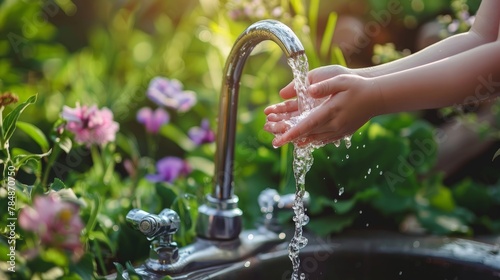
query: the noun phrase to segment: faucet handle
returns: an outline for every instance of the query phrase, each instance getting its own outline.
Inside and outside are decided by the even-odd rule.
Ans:
[[[172,264],[176,263],[179,258],[179,252],[177,243],[173,241],[173,235],[176,233],[180,226],[180,217],[176,212],[170,209],[166,208],[157,215],[138,209],[131,209],[126,216],[127,222],[134,228],[138,230],[146,236],[150,242],[151,240],[149,258],[144,262],[147,268],[154,271],[165,271]]]
[[[276,217],[276,213],[280,210],[288,209],[292,209],[295,199],[295,194],[279,195],[275,189],[268,188],[261,192],[258,198],[258,202],[263,216],[260,223],[266,228],[274,232],[278,232],[281,231],[281,226],[280,226]],[[308,192],[304,192],[303,201],[305,207],[308,207],[310,200],[310,196]]]
[[[161,236],[170,236],[176,233],[180,226],[180,218],[178,214],[174,211],[168,208],[163,210],[157,215],[148,213],[148,212],[138,209],[134,209],[130,210],[126,216],[126,220],[132,225],[132,227],[138,230],[142,233],[150,240],[154,239]]]
[[[278,210],[287,209],[292,209],[294,202],[295,198],[295,194],[279,195],[275,189],[267,188],[260,193],[258,198],[258,202],[260,207],[261,212],[266,215],[267,214],[272,214]],[[304,206],[307,207],[310,202],[310,196],[307,190],[304,194],[303,199]]]

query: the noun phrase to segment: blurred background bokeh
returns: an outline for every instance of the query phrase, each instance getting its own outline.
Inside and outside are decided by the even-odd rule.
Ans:
[[[50,183],[59,178],[80,197],[91,201],[82,214],[84,221],[95,214],[97,221],[87,247],[95,258],[96,274],[113,272],[113,262],[141,261],[147,253],[147,240],[125,226],[124,215],[132,208],[138,207],[156,213],[165,207],[181,209],[186,229],[177,234],[181,244],[193,239],[196,206],[210,190],[215,146],[211,143],[198,147],[189,142],[186,132],[205,118],[216,131],[218,99],[224,62],[237,36],[251,23],[268,18],[280,20],[292,28],[304,44],[311,68],[337,63],[350,67],[366,67],[391,61],[413,53],[437,41],[469,29],[481,0],[289,0],[183,0],[2,0],[0,6],[0,93],[13,92],[22,102],[37,93],[37,101],[22,114],[21,121],[36,125],[50,140],[64,105],[74,108],[77,103],[110,108],[121,127],[109,159],[113,163],[112,178],[104,182],[92,177],[93,160],[84,147],[59,154],[52,169],[46,172]],[[351,148],[328,146],[315,152],[315,162],[306,180],[306,187],[312,196],[309,230],[324,235],[356,229],[380,229],[419,233],[472,235],[500,233],[500,160],[491,160],[499,147],[500,108],[498,102],[488,102],[476,106],[448,108],[376,117],[354,134]],[[292,80],[292,74],[279,48],[271,43],[264,43],[255,49],[244,70],[239,103],[235,173],[235,188],[245,214],[245,227],[252,227],[260,216],[257,200],[258,193],[269,186],[283,193],[292,193],[295,187],[291,166],[292,146],[274,150],[271,144],[272,136],[262,130],[265,118],[262,108],[280,101],[278,91]],[[188,112],[170,111],[170,122],[151,140],[136,119],[136,113],[142,107],[155,105],[146,96],[150,81],[157,76],[180,81],[185,89],[196,92],[197,104]],[[151,183],[144,179],[145,174],[154,173],[154,163],[165,156],[185,158],[194,171],[176,182]],[[21,131],[12,136],[11,145],[19,152],[39,153],[44,151]],[[17,179],[26,185],[32,185],[37,179],[36,171],[31,167],[21,169]],[[133,162],[137,172],[132,174],[125,162]],[[283,223],[290,223],[291,213],[283,213]],[[151,154],[151,141],[158,147]],[[97,215],[92,208],[98,206],[100,211]],[[48,161],[42,160],[41,171]],[[36,272],[36,265],[28,268]]]

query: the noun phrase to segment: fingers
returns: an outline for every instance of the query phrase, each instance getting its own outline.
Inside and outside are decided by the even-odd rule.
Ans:
[[[273,105],[269,106],[263,110],[266,115],[274,114],[291,113],[297,111],[298,111],[298,103],[296,99],[291,99],[293,100],[289,100]]]
[[[296,97],[296,92],[294,88],[294,80],[292,80],[289,84],[282,89],[280,90],[279,95],[284,99],[290,99]]]
[[[340,75],[335,77],[313,84],[308,88],[308,93],[311,97],[316,98],[323,98],[329,96],[334,95],[342,91],[344,91],[348,88],[349,84],[352,84],[353,80],[353,75]]]
[[[290,126],[288,123],[284,122],[266,122],[264,126],[264,130],[274,134],[282,134],[286,132],[290,127]]]
[[[289,120],[299,115],[299,112],[297,111],[293,111],[295,112],[276,113],[278,114],[273,113],[269,114],[266,119],[267,122],[278,122],[282,121]]]
[[[324,110],[316,110],[312,112],[305,118],[296,125],[287,130],[281,136],[277,136],[273,141],[273,145],[276,147],[279,147],[289,142],[291,142],[308,135],[319,127],[323,125],[328,119],[328,111]]]

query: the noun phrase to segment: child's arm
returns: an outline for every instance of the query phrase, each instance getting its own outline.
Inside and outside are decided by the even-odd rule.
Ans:
[[[418,67],[374,78],[374,82],[380,87],[380,96],[384,101],[381,113],[387,113],[444,107],[459,104],[465,104],[479,102],[497,96],[500,92],[500,41],[495,41],[450,57]]]
[[[354,69],[355,73],[365,77],[375,77],[392,73],[416,67],[442,59],[465,51],[490,42],[497,40],[499,30],[500,6],[500,1],[496,0],[483,0],[476,14],[475,20],[470,30],[467,32],[451,36],[409,56],[384,64],[373,67]]]

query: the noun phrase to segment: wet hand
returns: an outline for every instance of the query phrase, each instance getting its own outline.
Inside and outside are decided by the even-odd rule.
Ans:
[[[340,75],[314,84],[309,87],[308,94],[317,100],[322,100],[308,115],[291,128],[289,119],[298,115],[297,104],[296,100],[289,100],[276,105],[266,112],[272,111],[268,116],[264,129],[276,135],[272,145],[279,147],[289,142],[293,142],[303,145],[313,142],[317,144],[327,144],[351,134],[379,112],[377,104],[382,101],[379,97],[378,87],[374,84],[373,80],[354,75]]]

